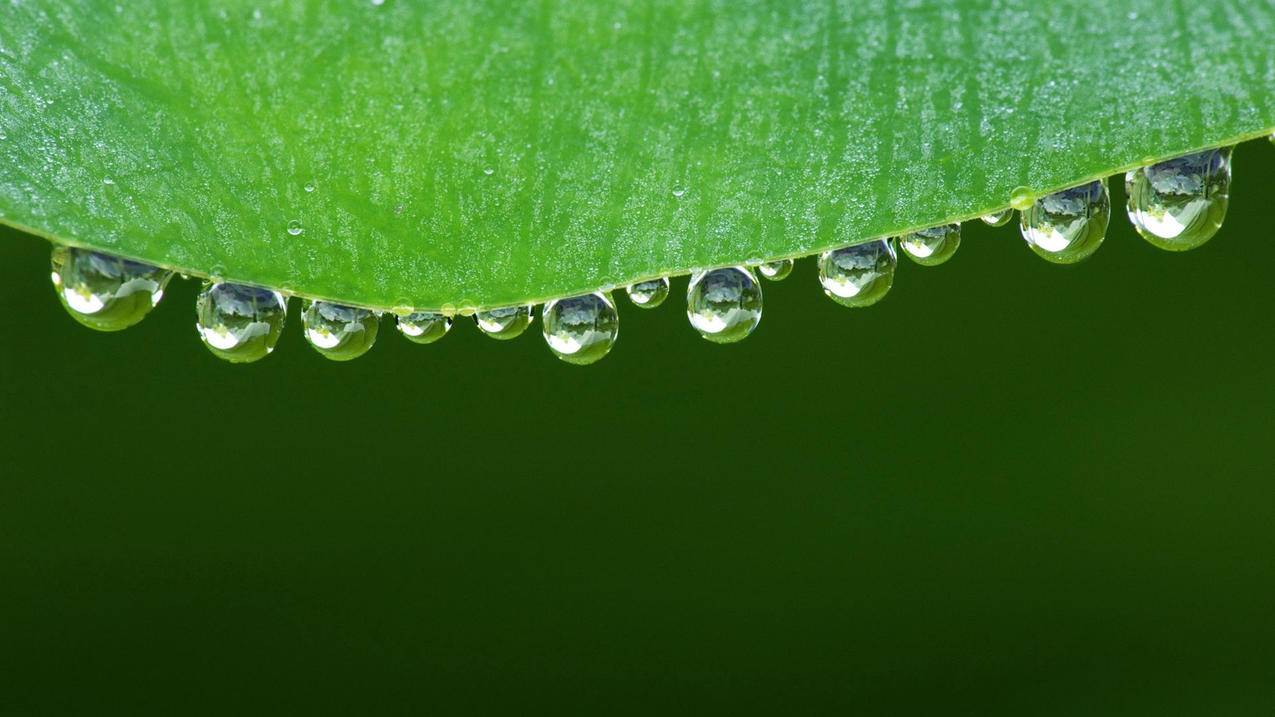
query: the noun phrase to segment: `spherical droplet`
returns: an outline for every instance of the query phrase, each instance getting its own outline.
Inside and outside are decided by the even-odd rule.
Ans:
[[[670,292],[670,281],[666,276],[661,278],[640,282],[631,285],[626,288],[626,292],[634,305],[643,308],[655,308],[662,304]]]
[[[888,293],[892,285],[897,263],[896,251],[888,239],[880,239],[824,252],[818,258],[819,280],[826,294],[837,303],[854,308],[866,307],[876,303]]]
[[[288,234],[295,236],[303,233],[304,229],[300,221],[295,219],[288,222],[287,229]]]
[[[717,343],[731,343],[739,341],[750,335],[758,325],[762,314],[763,302],[762,290],[759,281],[751,271],[744,267],[737,266],[695,273],[690,280],[687,295],[687,315],[691,324],[705,339]]]
[[[542,310],[542,329],[545,340],[552,352],[563,361],[577,365],[591,364],[606,356],[615,342],[618,333],[619,323],[617,311],[609,295],[599,292],[586,295],[549,301]]]
[[[1000,227],[1005,225],[1012,219],[1013,213],[1013,209],[1009,208],[1002,211],[988,214],[981,217],[981,220],[986,224],[993,227]]]
[[[309,182],[304,185],[304,191],[307,193],[311,193],[316,190],[316,186],[313,182]]]
[[[1069,264],[1084,260],[1097,251],[1104,239],[1110,216],[1110,200],[1105,182],[1099,180],[1042,197],[1028,209],[1020,213],[1021,234],[1036,254],[1054,263]]]
[[[1172,251],[1182,251],[1200,246],[1213,237],[1220,228],[1226,214],[1229,202],[1231,147],[1226,147],[1179,157],[1131,171],[1125,176],[1128,198],[1127,213],[1137,232],[1153,246]]]
[[[397,329],[409,340],[419,344],[430,344],[440,339],[448,333],[452,326],[453,319],[440,313],[428,312],[413,312],[408,314],[399,316],[397,320]]]
[[[680,187],[675,187],[672,191],[673,196],[676,198],[681,198],[685,193],[685,188],[678,186]]]
[[[772,281],[781,281],[790,275],[794,266],[794,261],[791,259],[781,259],[759,264],[757,268],[762,277]]]
[[[515,338],[521,335],[531,323],[533,319],[531,305],[517,305],[519,306],[502,307],[480,311],[474,314],[475,323],[483,333],[492,338],[500,340],[507,340]]]
[[[280,292],[253,286],[223,283],[207,283],[199,294],[196,305],[197,321],[196,327],[204,344],[214,355],[233,363],[247,363],[259,360],[272,352],[283,330],[287,313],[287,300]]]
[[[352,360],[363,355],[374,345],[379,327],[379,317],[371,310],[345,306],[324,301],[307,300],[304,305],[302,316],[305,338],[315,350],[331,360],[340,361]]]
[[[1021,212],[1031,206],[1034,200],[1034,195],[1031,189],[1027,187],[1022,186],[1012,189],[1009,201],[1011,208],[1015,209]]]
[[[953,223],[919,230],[903,236],[899,238],[899,245],[906,255],[918,264],[924,266],[936,266],[944,263],[952,257],[960,246],[961,236],[960,224]]]
[[[150,265],[102,253],[77,248],[58,246],[53,249],[51,260],[53,284],[61,303],[75,320],[90,328],[101,331],[118,331],[134,325],[141,321],[162,298],[164,288],[174,273]]]

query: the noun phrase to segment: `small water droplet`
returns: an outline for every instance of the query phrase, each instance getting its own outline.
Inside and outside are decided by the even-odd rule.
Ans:
[[[992,227],[1000,227],[1006,225],[1012,218],[1014,209],[1008,208],[1002,211],[990,213],[981,217],[981,221]]]
[[[1228,208],[1232,148],[1227,147],[1179,157],[1134,170],[1126,174],[1127,212],[1130,220],[1140,235],[1155,247],[1172,251],[1181,251],[1198,247],[1212,238],[1221,227]]]
[[[1104,239],[1110,216],[1110,201],[1105,181],[1099,180],[1044,196],[1020,215],[1021,234],[1036,254],[1054,263],[1069,264],[1084,260],[1097,251]]]
[[[312,347],[327,358],[338,361],[346,361],[360,357],[373,347],[379,327],[379,317],[370,310],[320,301],[307,300],[304,304],[302,316],[305,337]]]
[[[491,167],[485,167],[483,170],[483,174],[487,176],[493,175],[495,170]]]
[[[794,262],[791,258],[760,263],[757,268],[762,277],[772,281],[781,281],[789,276],[794,268]]]
[[[1012,189],[1009,201],[1011,208],[1022,211],[1031,206],[1035,199],[1032,190],[1027,187],[1022,186]]]
[[[616,309],[610,296],[601,292],[586,295],[549,301],[542,310],[542,330],[544,338],[552,352],[561,360],[576,365],[586,365],[598,361],[609,353],[618,335],[619,321]]]
[[[897,255],[894,247],[888,239],[880,239],[824,252],[818,258],[819,280],[827,296],[843,306],[858,308],[869,306],[881,300],[891,289],[897,264]]]
[[[626,292],[633,304],[641,308],[654,308],[660,306],[667,297],[670,291],[670,280],[666,277],[636,283],[627,287]]]
[[[450,331],[453,323],[453,319],[440,313],[428,312],[413,312],[406,315],[399,316],[397,320],[397,329],[407,338],[415,343],[422,344],[430,344],[440,339]]]
[[[110,177],[104,177],[102,181],[104,185],[111,186],[115,184],[115,181]]]
[[[694,273],[687,289],[687,317],[691,324],[705,339],[717,343],[732,343],[744,339],[754,331],[761,319],[763,304],[762,290],[759,282],[751,270],[741,266]]]
[[[384,4],[386,0],[371,0],[371,4],[374,6],[380,6]]]
[[[74,319],[87,327],[101,331],[118,331],[139,323],[163,297],[163,291],[174,273],[154,266],[102,253],[70,247],[56,246],[51,254],[51,278],[60,301]]]
[[[903,236],[899,238],[899,246],[908,257],[921,266],[936,266],[946,262],[955,254],[960,245],[961,237],[960,224],[954,223],[919,230]]]
[[[673,196],[676,198],[680,198],[685,195],[686,189],[680,186],[679,187],[675,187],[672,191]]]
[[[314,182],[309,182],[304,185],[304,191],[307,193],[311,193],[316,190],[316,186]]]
[[[287,314],[287,299],[278,291],[251,286],[223,283],[207,283],[199,294],[196,305],[197,321],[196,327],[204,344],[214,355],[233,363],[246,363],[260,360],[272,352],[284,328]]]
[[[492,338],[500,340],[509,340],[521,335],[532,322],[532,305],[518,305],[520,306],[500,307],[476,312],[473,316],[476,324],[483,333]]]
[[[287,229],[288,234],[295,236],[303,233],[304,229],[300,221],[295,219],[288,222]]]

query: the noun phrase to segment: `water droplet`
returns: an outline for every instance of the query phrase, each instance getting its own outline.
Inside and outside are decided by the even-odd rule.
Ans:
[[[897,255],[893,245],[888,239],[880,239],[824,252],[818,258],[819,279],[827,296],[842,305],[854,308],[866,307],[876,303],[884,297],[891,289],[897,264]]]
[[[304,185],[304,191],[307,193],[311,193],[316,190],[316,186],[313,182],[309,182]]]
[[[375,342],[379,326],[379,317],[370,310],[345,306],[324,301],[307,300],[304,305],[302,316],[305,337],[312,347],[327,358],[338,361],[345,361],[357,358],[367,352]]]
[[[1009,200],[1011,208],[1022,211],[1031,206],[1034,201],[1034,195],[1030,188],[1021,186],[1013,189]]]
[[[114,180],[110,177],[104,177],[102,181],[104,185],[111,186],[115,184]]]
[[[687,293],[687,315],[691,324],[705,339],[717,343],[731,343],[739,341],[750,335],[756,328],[762,315],[763,299],[760,283],[749,269],[737,266],[696,273],[691,278]]]
[[[592,364],[607,355],[614,344],[618,333],[619,321],[616,309],[610,296],[601,292],[586,295],[549,301],[542,310],[542,328],[544,339],[553,353],[561,360],[576,365]]]
[[[258,287],[224,283],[207,283],[199,294],[196,305],[197,321],[196,327],[204,344],[214,355],[233,363],[246,363],[260,360],[272,352],[283,330],[287,313],[287,300],[280,292]]]
[[[790,275],[794,266],[794,262],[791,258],[760,263],[757,268],[761,276],[772,281],[781,281]]]
[[[397,320],[397,329],[407,338],[415,343],[422,344],[430,344],[440,339],[450,331],[453,321],[450,317],[435,312],[414,312],[403,316],[399,316]]]
[[[675,187],[672,191],[673,196],[677,198],[681,198],[686,192],[685,188],[678,186],[680,187]]]
[[[288,222],[287,229],[288,234],[295,236],[303,233],[304,229],[300,221],[295,219]]]
[[[953,223],[919,230],[903,236],[899,238],[899,246],[910,259],[923,266],[937,266],[949,260],[959,248],[961,239],[960,224]]]
[[[1110,200],[1105,182],[1099,180],[1042,197],[1028,209],[1020,213],[1021,234],[1036,254],[1054,263],[1069,264],[1084,260],[1097,251],[1104,239],[1110,216]]]
[[[654,308],[660,306],[668,296],[670,289],[670,280],[666,277],[636,283],[626,287],[626,292],[634,305],[643,308]]]
[[[483,174],[487,176],[490,176],[494,174],[494,168],[491,167],[487,167],[483,169]]]
[[[386,0],[371,0],[371,4],[374,6],[380,6],[384,4]]]
[[[477,325],[487,336],[500,340],[507,340],[515,338],[523,333],[533,320],[531,304],[518,306],[502,307],[476,312],[474,318]]]
[[[102,331],[118,331],[134,325],[141,321],[162,298],[164,288],[174,273],[154,266],[84,249],[56,246],[51,255],[51,278],[60,301],[74,319],[87,327]]]
[[[1131,171],[1125,176],[1128,198],[1127,213],[1137,232],[1153,246],[1172,251],[1182,251],[1200,246],[1213,237],[1220,228],[1228,208],[1232,148],[1227,147],[1179,157]]]
[[[986,224],[993,227],[1000,227],[1006,225],[1012,218],[1014,209],[1010,208],[999,212],[990,213],[981,217],[981,220]]]

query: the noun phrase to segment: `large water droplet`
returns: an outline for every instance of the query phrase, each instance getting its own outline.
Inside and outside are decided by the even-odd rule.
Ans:
[[[452,325],[452,318],[439,313],[429,312],[413,312],[397,317],[397,329],[408,339],[419,344],[430,344],[440,339],[448,333]]]
[[[616,340],[619,326],[618,314],[610,295],[599,292],[586,295],[555,300],[546,303],[542,311],[542,330],[546,342],[556,356],[566,362],[578,365],[587,365],[595,362],[607,355]]]
[[[481,331],[491,338],[502,340],[507,340],[515,338],[521,335],[531,323],[533,319],[531,305],[521,305],[517,306],[502,307],[476,312],[474,316],[475,322]]]
[[[955,254],[960,245],[961,237],[960,224],[955,223],[932,227],[916,231],[899,238],[899,246],[910,259],[923,266],[936,266],[946,262]]]
[[[854,308],[866,307],[876,303],[888,293],[892,285],[897,263],[896,251],[888,239],[880,239],[824,252],[818,258],[819,280],[826,294],[837,303]]]
[[[1141,236],[1154,246],[1171,251],[1182,251],[1200,246],[1213,237],[1221,226],[1228,208],[1231,171],[1230,162],[1232,148],[1228,147],[1182,156],[1135,170],[1127,173],[1128,216]]]
[[[84,249],[56,246],[51,255],[52,281],[60,301],[74,319],[87,327],[102,331],[118,331],[134,325],[141,321],[162,298],[164,288],[174,273],[150,265]]]
[[[670,280],[666,277],[636,283],[627,287],[626,291],[632,303],[641,308],[654,308],[660,306],[667,297],[670,291]]]
[[[757,268],[761,276],[772,281],[781,281],[789,276],[793,270],[794,262],[792,259],[782,259],[773,261],[761,263]]]
[[[360,357],[370,349],[375,342],[379,326],[379,317],[371,310],[345,306],[324,301],[306,300],[302,315],[305,337],[312,347],[327,358],[338,361],[346,361]]]
[[[981,220],[986,224],[993,227],[1000,227],[1006,225],[1012,219],[1013,213],[1013,208],[1008,208],[1000,212],[995,212],[982,216]]]
[[[280,292],[258,287],[224,283],[207,283],[199,295],[196,303],[197,322],[196,327],[204,344],[214,355],[234,363],[245,363],[259,360],[272,352],[283,330],[287,313],[287,300]]]
[[[1029,208],[1020,213],[1021,234],[1036,254],[1054,263],[1069,264],[1081,261],[1092,255],[1102,245],[1110,216],[1110,200],[1105,182],[1099,180],[1042,197]]]
[[[304,229],[300,221],[295,219],[288,222],[287,229],[288,234],[295,236],[303,233]]]
[[[690,280],[687,295],[687,315],[691,324],[705,339],[717,343],[732,343],[744,339],[754,331],[761,318],[763,303],[762,289],[758,280],[750,270],[737,266],[695,273]]]

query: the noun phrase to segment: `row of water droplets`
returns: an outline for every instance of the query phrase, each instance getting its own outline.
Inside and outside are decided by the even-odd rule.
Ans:
[[[1139,234],[1156,247],[1178,252],[1200,246],[1218,232],[1226,212],[1229,195],[1231,148],[1217,148],[1133,169],[1125,175],[1129,217]],[[79,322],[97,330],[117,331],[139,323],[160,300],[173,273],[150,265],[84,249],[56,245],[52,255],[52,283],[65,308]],[[952,257],[962,241],[959,223],[921,229],[893,239],[877,239],[823,252],[817,256],[818,279],[827,297],[846,307],[867,307],[881,300],[892,287],[899,250],[922,267],[940,265]],[[1010,208],[981,218],[990,226],[1003,226],[1018,208],[1022,236],[1033,252],[1054,263],[1071,264],[1090,257],[1104,240],[1110,216],[1110,201],[1105,181],[1097,180],[1034,199],[1028,190],[1015,191]],[[272,352],[286,323],[288,297],[275,289],[213,281],[206,283],[196,302],[196,328],[205,346],[218,357],[237,363],[257,361]],[[693,272],[687,290],[687,316],[691,326],[710,342],[731,343],[747,338],[760,323],[763,301],[760,277],[778,282],[792,273],[793,259],[781,259],[750,266],[735,266]],[[569,364],[591,364],[608,354],[618,337],[619,317],[610,292],[601,291],[546,302],[541,311],[543,336],[552,353]],[[301,317],[306,341],[325,358],[341,361],[357,358],[374,346],[382,313],[320,300],[305,300]],[[479,310],[473,317],[478,328],[493,339],[506,340],[519,336],[534,322],[533,304]],[[396,312],[398,332],[415,343],[437,342],[452,329],[452,316],[406,309]],[[671,292],[668,277],[639,282],[625,288],[630,300],[638,308],[658,308]]]

